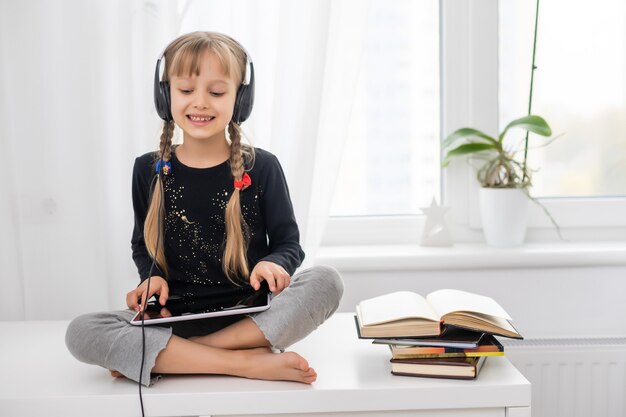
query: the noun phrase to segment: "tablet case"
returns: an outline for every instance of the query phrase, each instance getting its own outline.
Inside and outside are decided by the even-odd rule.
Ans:
[[[217,294],[211,297],[194,298],[173,296],[169,298],[165,306],[161,306],[157,301],[150,301],[147,306],[145,318],[143,321],[144,325],[160,324],[179,321],[202,319],[232,315],[249,314],[264,311],[270,308],[271,293],[265,284],[257,292],[249,286],[237,288],[227,293]],[[132,325],[142,325],[142,313],[138,312],[131,321]],[[164,307],[172,315],[168,317],[161,316],[161,311]]]

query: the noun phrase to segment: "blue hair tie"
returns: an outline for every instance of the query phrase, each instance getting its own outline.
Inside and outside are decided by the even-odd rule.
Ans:
[[[157,162],[155,171],[157,175],[163,166],[162,171],[164,175],[168,175],[171,171],[171,162],[168,161],[166,162],[160,159]]]

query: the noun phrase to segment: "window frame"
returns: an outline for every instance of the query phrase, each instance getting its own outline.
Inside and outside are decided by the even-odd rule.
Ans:
[[[440,38],[441,138],[460,127],[469,126],[488,132],[498,132],[498,87],[499,70],[498,66],[499,18],[498,0],[440,0]],[[598,198],[538,198],[539,202],[548,210],[557,221],[566,240],[611,240],[624,239],[626,232],[626,197]],[[323,246],[376,244],[402,244],[410,242],[418,243],[424,219],[421,214],[405,216],[329,217],[327,229],[322,242]],[[441,174],[441,188],[442,204],[450,207],[447,220],[456,242],[483,242],[478,202],[479,186],[474,169],[466,161],[459,159],[452,162]],[[552,224],[539,205],[532,203],[526,242],[558,242],[559,238]]]

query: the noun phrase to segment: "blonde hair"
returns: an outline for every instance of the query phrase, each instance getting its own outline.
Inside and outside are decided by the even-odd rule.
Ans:
[[[165,50],[165,69],[163,78],[167,80],[173,75],[199,75],[200,67],[199,58],[203,52],[208,51],[218,59],[225,74],[236,81],[237,86],[241,85],[245,76],[246,54],[239,44],[229,37],[215,32],[194,32],[176,38]],[[225,209],[225,221],[226,237],[222,259],[222,269],[229,280],[237,285],[246,281],[250,273],[247,260],[248,229],[241,211],[240,190],[234,189]],[[162,176],[157,176],[144,226],[144,239],[148,250],[152,258],[157,253],[156,261],[163,272],[167,275],[168,269],[164,251],[164,218],[158,215],[165,213]],[[246,165],[254,161],[254,149],[250,146],[241,143],[242,136],[241,127],[231,120],[228,126],[228,131],[230,138],[230,154],[229,163],[234,180],[241,181]],[[162,149],[164,162],[171,161],[172,141],[175,123],[165,121],[161,135],[160,144],[154,163],[158,162]]]

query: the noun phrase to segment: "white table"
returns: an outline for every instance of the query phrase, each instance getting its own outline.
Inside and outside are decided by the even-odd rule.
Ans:
[[[306,339],[293,346],[293,350],[303,355],[318,372],[318,380],[312,385],[287,382],[262,381],[223,376],[166,376],[153,387],[143,391],[146,416],[221,416],[278,415],[285,417],[314,413],[318,416],[431,416],[530,417],[531,385],[504,357],[489,358],[476,381],[417,378],[390,375],[389,352],[386,347],[357,339],[352,314],[337,314]],[[140,415],[137,384],[125,379],[113,379],[105,369],[77,362],[67,351],[64,342],[67,321],[35,321],[31,322],[0,322],[0,417],[38,416],[62,416],[119,417]]]

